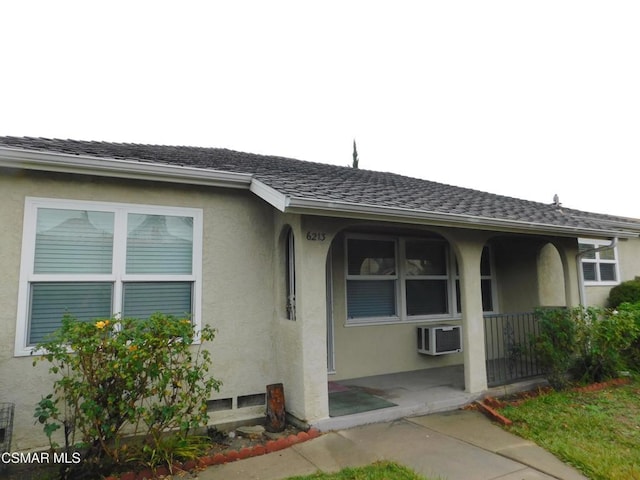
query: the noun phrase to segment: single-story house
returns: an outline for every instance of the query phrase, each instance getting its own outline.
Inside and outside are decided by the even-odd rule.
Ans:
[[[210,400],[212,424],[263,416],[265,385],[283,383],[287,410],[291,416],[315,426],[329,417],[329,382],[462,365],[465,392],[480,394],[488,389],[486,317],[533,311],[534,307],[603,304],[611,286],[640,274],[640,220],[584,212],[563,207],[557,202],[539,203],[387,173],[211,148],[125,144],[34,138],[0,137],[0,259],[3,273],[0,291],[0,402],[14,402],[13,450],[43,446],[47,440],[33,420],[34,405],[52,388],[46,365],[32,366],[32,346],[57,327],[65,310],[86,320],[114,315],[143,316],[154,311],[190,315],[196,325],[210,324],[219,331],[211,347],[214,365],[212,374],[223,381],[222,389]]]

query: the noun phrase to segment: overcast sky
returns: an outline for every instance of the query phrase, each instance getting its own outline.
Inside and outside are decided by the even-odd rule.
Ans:
[[[57,1],[7,0],[0,3],[0,135],[33,136],[140,143],[218,147],[349,166],[356,138],[361,168],[386,171],[548,203],[556,192],[566,207],[640,218],[640,1],[452,1],[227,1]]]

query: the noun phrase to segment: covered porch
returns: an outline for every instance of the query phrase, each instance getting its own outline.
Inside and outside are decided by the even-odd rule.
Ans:
[[[518,371],[524,360],[519,326],[505,321],[503,312],[530,312],[538,306],[571,305],[577,300],[576,240],[572,238],[444,228],[374,224],[357,224],[324,218],[320,228],[315,218],[306,218],[299,231],[330,231],[331,242],[295,242],[295,266],[304,257],[303,270],[296,272],[296,322],[285,323],[284,334],[295,331],[301,334],[300,342],[287,337],[285,353],[299,353],[300,357],[290,356],[282,365],[301,366],[288,380],[289,411],[291,415],[323,430],[337,429],[367,423],[456,409],[492,392],[495,384],[505,379],[511,383],[512,371]],[[460,333],[459,348],[443,352],[424,352],[416,345],[417,328],[457,328]],[[491,315],[498,326],[491,335],[486,332],[484,320]],[[373,396],[373,405],[361,412],[351,405],[370,401]],[[522,388],[519,380],[514,385],[499,387],[499,391]],[[355,398],[352,404],[337,401],[340,397]],[[301,345],[296,351],[290,345]]]
[[[488,395],[502,395],[531,389],[543,384],[544,380],[539,377],[524,379],[511,384],[492,388],[482,393],[470,393],[465,391],[464,372],[464,365],[442,367],[335,381],[330,381],[328,385],[330,417],[319,421],[314,426],[324,431],[348,428],[359,425],[384,421],[391,421],[406,417],[417,416],[458,409]]]

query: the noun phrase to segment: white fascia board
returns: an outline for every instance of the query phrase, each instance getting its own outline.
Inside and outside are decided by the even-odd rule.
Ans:
[[[546,234],[575,237],[584,235],[599,238],[607,238],[611,237],[630,238],[638,237],[637,233],[626,231],[582,228],[513,220],[505,220],[486,217],[458,214],[450,214],[392,207],[376,206],[328,200],[312,200],[290,196],[286,210],[292,213],[300,213],[357,218],[376,219],[406,223],[427,222],[441,226],[452,226],[460,228],[483,229],[487,230],[495,229],[501,231]]]
[[[284,213],[289,205],[290,197],[282,193],[260,181],[253,178],[250,187],[250,191],[280,211]]]
[[[0,147],[0,166],[10,168],[111,177],[117,178],[134,179],[186,184],[248,189],[252,178],[250,174],[226,172],[222,171],[156,163],[105,158],[45,152],[38,152]]]

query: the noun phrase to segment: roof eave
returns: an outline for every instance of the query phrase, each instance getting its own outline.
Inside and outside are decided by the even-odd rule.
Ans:
[[[503,231],[505,232],[549,234],[574,237],[580,236],[602,238],[635,238],[639,236],[639,232],[590,228],[583,228],[513,220],[458,214],[425,211],[393,207],[376,206],[336,201],[317,200],[295,197],[287,197],[287,207],[281,211],[318,215],[346,217],[364,219],[372,219],[405,223],[428,223],[434,225],[461,228]]]
[[[254,178],[253,177],[250,187],[250,191],[275,208],[282,212],[285,212],[289,205],[290,197],[282,193],[270,186]]]
[[[238,173],[165,164],[87,156],[35,151],[0,147],[0,166],[11,168],[51,172],[79,174],[117,178],[134,179],[219,187],[248,189],[252,178],[250,174]]]

